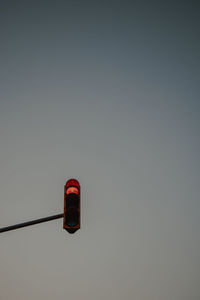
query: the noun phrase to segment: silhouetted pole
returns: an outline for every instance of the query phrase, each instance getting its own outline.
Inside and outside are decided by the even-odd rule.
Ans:
[[[55,215],[39,219],[26,222],[21,223],[14,225],[13,225],[6,227],[0,228],[0,233],[3,232],[9,231],[24,227],[34,225],[36,224],[45,222],[50,221],[56,219],[63,218],[64,214],[59,214]]]

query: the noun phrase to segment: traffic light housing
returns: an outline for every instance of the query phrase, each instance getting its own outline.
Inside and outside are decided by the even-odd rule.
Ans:
[[[63,228],[66,230],[70,233],[73,233],[80,229],[80,186],[79,182],[75,179],[71,179],[66,182],[64,189],[64,209]]]

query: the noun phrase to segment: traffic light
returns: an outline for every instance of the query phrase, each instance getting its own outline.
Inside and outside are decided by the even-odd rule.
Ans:
[[[63,228],[66,230],[70,233],[73,233],[79,229],[80,229],[80,186],[79,182],[75,179],[71,179],[66,182],[64,189],[64,209]]]

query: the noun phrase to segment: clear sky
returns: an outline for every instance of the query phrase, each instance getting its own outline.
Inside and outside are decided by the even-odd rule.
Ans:
[[[62,227],[62,219],[0,234],[0,300],[59,300],[63,299],[102,300],[200,300],[200,183],[200,141],[199,137],[200,127],[199,75],[200,59],[200,22],[198,1],[16,1],[4,1],[0,2],[0,203],[0,227],[63,212],[63,193],[65,181],[74,177],[80,181],[82,196],[82,228],[73,235],[68,234]]]

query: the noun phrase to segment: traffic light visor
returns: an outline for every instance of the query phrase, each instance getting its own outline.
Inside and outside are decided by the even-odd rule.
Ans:
[[[75,179],[71,179],[67,181],[65,187],[66,185],[66,189],[69,187],[75,187],[79,189],[80,189],[80,185],[78,181]]]

